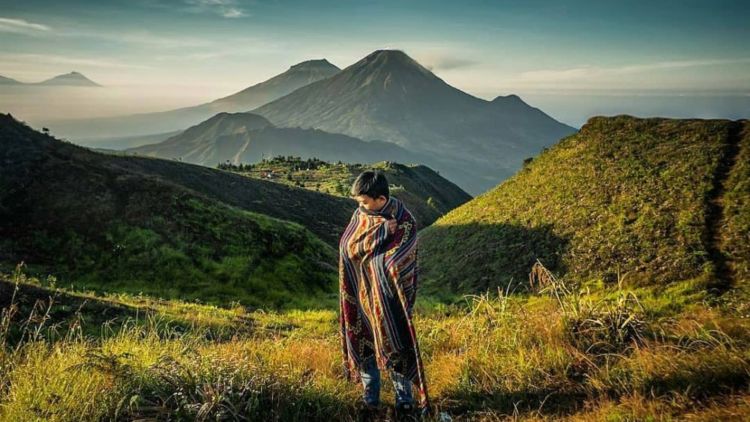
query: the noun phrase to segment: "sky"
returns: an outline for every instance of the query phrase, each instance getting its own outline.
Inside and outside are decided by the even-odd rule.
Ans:
[[[429,1],[397,0],[366,1],[118,0],[14,1],[0,0],[0,75],[31,83],[74,70],[109,88],[107,95],[78,110],[82,113],[96,113],[98,100],[111,104],[106,112],[148,111],[195,104],[227,95],[273,76],[304,60],[324,58],[343,68],[381,47],[402,49],[453,86],[485,99],[514,93],[569,124],[579,125],[593,112],[640,112],[687,117],[750,117],[750,1],[533,1]],[[18,98],[13,94],[0,95],[0,108]]]

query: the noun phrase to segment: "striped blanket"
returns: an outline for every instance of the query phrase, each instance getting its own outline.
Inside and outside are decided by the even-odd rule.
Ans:
[[[360,382],[359,370],[367,359],[374,357],[380,370],[390,368],[410,379],[418,392],[420,408],[430,410],[423,367],[412,319],[412,311],[416,297],[417,285],[417,222],[399,199],[391,197],[380,211],[370,211],[362,207],[355,210],[339,244],[340,325],[345,374],[348,380]],[[397,228],[394,234],[389,233],[387,220],[396,219]]]

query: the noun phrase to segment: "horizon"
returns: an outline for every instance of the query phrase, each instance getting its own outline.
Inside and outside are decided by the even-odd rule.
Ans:
[[[24,93],[0,91],[0,104],[6,112],[16,107],[31,120],[116,115],[167,110],[202,103],[232,94],[274,76],[303,61],[324,59],[343,69],[378,49],[400,49],[452,86],[485,100],[514,93],[562,122],[578,127],[590,115],[625,113],[671,117],[744,117],[750,108],[750,28],[743,22],[750,9],[744,2],[663,1],[645,8],[643,4],[617,5],[575,0],[563,6],[552,2],[484,2],[432,5],[428,2],[356,2],[340,5],[334,2],[274,2],[219,0],[112,2],[104,4],[81,0],[60,5],[44,1],[4,4],[0,17],[0,75],[30,84],[75,71],[104,86],[106,92],[88,93],[89,97],[69,99],[73,104],[50,106],[50,110],[37,110],[39,104],[53,101]]]

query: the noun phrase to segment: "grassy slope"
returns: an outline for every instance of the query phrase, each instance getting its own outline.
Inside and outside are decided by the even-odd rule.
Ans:
[[[224,203],[242,209],[301,224],[332,246],[336,246],[341,233],[348,222],[356,203],[351,200],[302,189],[296,189],[276,183],[253,180],[228,172],[197,165],[170,160],[142,157],[124,156],[96,153],[69,143],[58,142],[45,146],[52,139],[26,128],[22,130],[11,116],[0,114],[0,136],[3,158],[10,164],[2,169],[4,178],[17,176],[9,169],[18,168],[18,172],[34,178],[33,173],[40,170],[29,164],[32,160],[46,160],[51,154],[75,168],[87,168],[95,173],[132,174],[141,177],[179,186],[197,193],[211,200]],[[36,140],[23,147],[24,141],[32,139]]]
[[[723,233],[725,237],[725,246],[730,264],[733,268],[735,279],[742,284],[750,284],[750,243],[747,238],[750,231],[750,124],[745,124],[744,130],[739,133],[740,141],[735,163],[727,181],[727,188],[724,197],[724,216],[726,223]]]
[[[506,286],[510,279],[523,284],[535,259],[541,260],[547,267],[581,280],[598,278],[608,282],[620,281],[636,284],[655,284],[692,279],[709,282],[714,273],[706,242],[708,198],[714,191],[714,175],[728,150],[732,123],[724,120],[639,119],[626,116],[593,118],[577,134],[566,138],[536,158],[517,174],[497,187],[454,210],[421,233],[421,255],[427,289],[436,291],[448,286],[458,291],[472,291]]]
[[[52,341],[65,340],[70,330],[80,337],[99,340],[109,337],[125,327],[169,327],[168,331],[160,330],[160,334],[181,333],[191,333],[216,341],[225,341],[235,335],[249,336],[284,333],[292,329],[303,328],[313,332],[318,328],[288,317],[283,321],[277,316],[281,310],[260,309],[256,311],[244,306],[224,307],[207,304],[155,298],[147,295],[122,293],[98,293],[94,291],[74,290],[57,286],[49,279],[30,276],[21,264],[11,273],[0,273],[0,310],[13,320],[2,338],[11,346],[31,339],[22,337],[23,330],[30,325],[42,324],[39,337]],[[293,315],[314,316],[322,310],[311,309],[306,311],[286,310]],[[13,317],[7,314],[12,311]]]
[[[351,421],[359,418],[362,385],[347,382],[343,377],[337,315],[333,310],[274,312],[248,311],[243,308],[224,309],[121,295],[102,298],[62,291],[47,321],[43,305],[35,315],[28,310],[30,301],[50,291],[21,283],[18,303],[0,295],[0,420],[131,420],[135,419],[214,420],[232,419],[238,414],[253,420]],[[664,317],[654,315],[654,298],[641,297],[641,302],[625,289],[609,300],[595,294],[571,294],[558,287],[527,296],[474,296],[466,306],[416,307],[415,322],[433,406],[458,420],[498,421],[507,419],[529,421],[564,420],[596,421],[671,420],[742,420],[750,408],[750,397],[747,393],[750,370],[750,326],[747,320],[697,301],[677,307]],[[138,322],[125,318],[101,328],[94,314],[110,308],[142,313]],[[81,308],[82,317],[53,331],[59,313],[70,316],[72,308]],[[17,274],[0,283],[0,291],[14,282],[41,283]],[[384,378],[382,400],[387,407],[393,403],[393,392]],[[92,324],[102,335],[88,336]]]
[[[433,223],[437,218],[469,200],[471,196],[449,181],[445,179],[428,167],[421,165],[406,165],[384,161],[369,165],[340,163],[339,164],[316,160],[304,160],[280,158],[279,157],[239,169],[235,166],[229,169],[254,178],[262,178],[273,171],[271,180],[293,186],[297,186],[330,194],[348,197],[351,184],[360,172],[369,169],[377,169],[385,173],[391,187],[392,194],[403,201],[409,210],[413,212],[420,226],[425,227]]]
[[[123,162],[47,137],[6,118],[0,129],[0,141],[5,165],[0,180],[0,260],[10,267],[23,260],[37,271],[54,274],[62,285],[73,284],[80,288],[148,294],[168,298],[195,299],[211,303],[228,305],[235,301],[252,306],[305,306],[318,304],[336,290],[335,251],[302,226],[231,206],[195,191],[147,173],[141,173],[119,166]],[[304,203],[306,190],[278,189],[275,184],[269,190],[303,194],[297,200]],[[237,184],[264,183],[239,177]],[[196,177],[188,167],[181,177]]]

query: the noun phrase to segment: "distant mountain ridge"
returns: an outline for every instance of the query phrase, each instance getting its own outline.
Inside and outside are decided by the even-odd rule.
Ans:
[[[145,145],[124,150],[124,154],[133,154],[179,160],[213,167],[220,163],[229,162],[234,164],[258,162],[262,159],[280,155],[292,155],[307,158],[315,157],[328,161],[342,161],[352,163],[364,163],[386,160],[410,163],[418,163],[423,161],[422,157],[395,144],[386,142],[366,142],[346,135],[330,133],[316,129],[282,128],[277,127],[260,115],[249,113],[218,113],[218,114],[160,143]]]
[[[55,134],[69,138],[99,138],[130,137],[181,130],[205,120],[220,112],[240,112],[252,109],[288,94],[301,87],[337,73],[340,69],[325,59],[305,61],[291,66],[288,70],[265,81],[255,84],[236,93],[207,103],[168,111],[89,119],[60,120],[46,124]]]
[[[79,72],[73,71],[69,73],[58,75],[49,79],[40,82],[32,83],[26,83],[10,78],[0,76],[0,85],[18,85],[41,86],[69,86],[92,87],[100,87],[101,85],[91,80]]]
[[[400,50],[377,50],[331,77],[310,84],[252,111],[267,118],[277,126],[311,128],[345,134],[365,140],[379,140],[393,142],[411,150],[431,156],[430,166],[445,172],[447,176],[472,193],[478,193],[493,185],[520,168],[523,159],[535,155],[543,148],[577,130],[556,121],[536,108],[530,107],[516,96],[500,97],[491,102],[470,95],[451,86]]]
[[[555,120],[537,108],[531,107],[516,95],[500,96],[491,101],[475,97],[451,86],[400,50],[377,50],[342,71],[324,59],[306,61],[290,67],[286,72],[234,94],[202,105],[164,112],[106,118],[59,122],[47,125],[53,133],[75,139],[80,133],[98,133],[97,138],[116,138],[127,133],[128,142],[136,142],[145,135],[154,140],[154,133],[163,133],[194,126],[221,112],[249,112],[263,116],[278,129],[285,128],[298,130],[296,139],[316,133],[300,131],[313,129],[367,141],[377,141],[390,152],[367,159],[356,158],[357,163],[385,160],[422,163],[440,172],[472,195],[480,193],[512,174],[520,167],[524,159],[536,155],[545,147],[577,130]],[[171,137],[169,156],[191,156],[188,161],[213,166],[218,160],[237,162],[237,155],[229,151],[245,148],[241,136],[234,133],[234,139],[226,137],[218,144],[220,152],[179,151],[175,139]],[[317,154],[286,150],[272,153],[313,156]],[[352,157],[318,156],[327,160],[351,161]],[[164,156],[152,147],[143,146],[149,155]],[[401,156],[388,155],[396,150],[391,145],[401,146]],[[279,136],[280,130],[267,130]],[[283,150],[285,142],[276,140]]]
[[[23,83],[14,79],[2,76],[0,76],[0,85],[22,85]]]
[[[230,112],[245,111],[259,106],[288,94],[298,88],[331,76],[341,70],[326,59],[317,59],[304,61],[291,66],[287,71],[263,82],[251,86],[231,95],[223,97],[208,103],[215,111]]]

